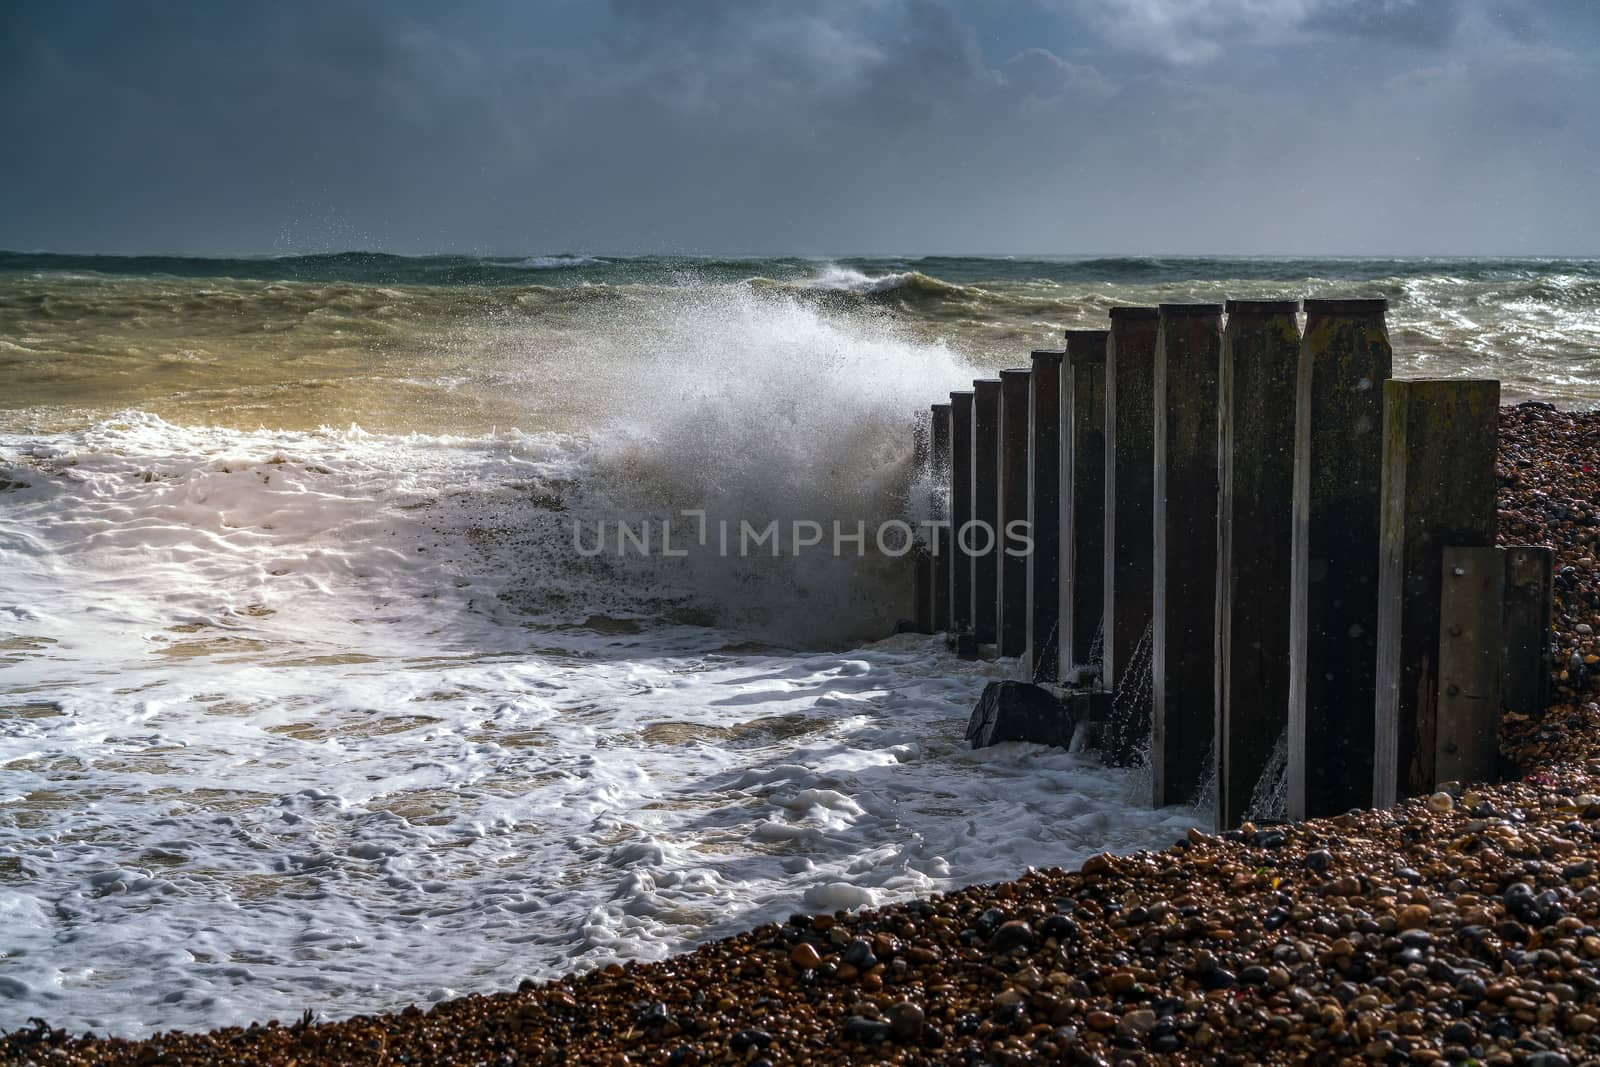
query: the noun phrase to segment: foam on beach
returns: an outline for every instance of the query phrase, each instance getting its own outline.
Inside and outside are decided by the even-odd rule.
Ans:
[[[132,1034],[295,1016],[312,1003],[327,1017],[374,1011],[635,958],[653,958],[790,913],[864,906],[1017,874],[1030,865],[1074,864],[1096,851],[1163,845],[1201,817],[1191,809],[1145,810],[1130,774],[1100,768],[1092,758],[1018,745],[970,753],[961,732],[980,687],[1008,667],[954,662],[932,638],[904,636],[831,653],[757,644],[725,628],[675,625],[624,601],[625,588],[561,572],[539,538],[554,516],[548,494],[572,480],[585,448],[561,436],[397,437],[350,431],[279,433],[186,428],[130,412],[74,434],[0,436],[6,490],[0,534],[7,579],[0,603],[0,768],[0,914],[5,915],[0,1028],[40,1015],[73,1029]]]

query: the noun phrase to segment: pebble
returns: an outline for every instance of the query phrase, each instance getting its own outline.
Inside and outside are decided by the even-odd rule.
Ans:
[[[803,970],[812,970],[822,966],[822,959],[816,947],[809,943],[801,943],[790,953],[790,960],[793,965]]]

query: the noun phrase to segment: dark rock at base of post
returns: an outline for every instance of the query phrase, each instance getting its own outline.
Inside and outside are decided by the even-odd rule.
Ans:
[[[1047,689],[1030,683],[1015,681],[990,682],[985,688],[969,719],[966,736],[974,750],[1005,742],[1016,741],[1063,747],[1069,747],[1076,724],[1065,706]]]

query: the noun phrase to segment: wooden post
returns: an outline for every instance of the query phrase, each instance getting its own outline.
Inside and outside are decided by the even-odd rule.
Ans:
[[[1498,779],[1502,659],[1501,627],[1503,618],[1506,568],[1502,550],[1491,546],[1446,547],[1441,552],[1439,616],[1442,624],[1437,632],[1438,678],[1436,731],[1432,751],[1434,777],[1427,790],[1443,782],[1492,782]]]
[[[1532,716],[1542,715],[1549,704],[1552,669],[1551,656],[1551,637],[1553,614],[1553,552],[1549,547],[1509,546],[1505,550],[1506,573],[1504,587],[1502,709]]]
[[[966,547],[973,553],[972,576],[972,629],[977,645],[994,645],[997,639],[999,529],[998,525],[1000,380],[982,379],[974,382],[972,429],[972,530]]]
[[[931,463],[936,494],[934,519],[945,524],[933,527],[929,537],[932,558],[930,599],[934,632],[953,630],[950,614],[950,578],[952,549],[950,501],[951,406],[947,403],[931,405]]]
[[[1291,666],[1287,758],[1288,816],[1296,820],[1370,806],[1373,741],[1372,713],[1376,667],[1380,474],[1382,462],[1383,381],[1391,376],[1392,355],[1384,319],[1386,300],[1306,300],[1296,402],[1295,504],[1290,627]]]
[[[1152,637],[1152,799],[1156,807],[1191,801],[1201,783],[1212,747],[1214,716],[1218,479],[1218,375],[1222,348],[1222,304],[1161,304],[1154,376],[1154,582]]]
[[[932,594],[932,556],[931,547],[923,531],[919,531],[914,538],[911,552],[913,571],[912,622],[916,633],[930,634],[934,632]],[[926,417],[919,413],[913,425],[913,480],[931,485],[933,480],[932,469],[931,415]]]
[[[1216,710],[1217,827],[1227,829],[1243,821],[1256,787],[1286,727],[1289,677],[1287,627],[1290,605],[1295,388],[1299,354],[1298,301],[1228,300],[1219,379],[1219,523],[1218,530]]]
[[[1113,696],[1111,716],[1102,739],[1102,758],[1110,765],[1127,766],[1142,759],[1150,728],[1150,691],[1148,634],[1151,623],[1153,596],[1154,365],[1159,313],[1156,307],[1113,307],[1110,312],[1111,328],[1107,342],[1105,476],[1105,619],[1102,675]]]
[[[1079,671],[1078,682],[1090,687],[1098,683],[1100,668],[1094,646],[1105,617],[1105,365],[1109,331],[1095,330],[1068,330],[1066,336],[1063,460],[1066,484],[1062,502],[1063,543],[1060,659],[1064,672],[1075,669]]]
[[[1026,561],[1027,609],[1026,659],[1034,682],[1052,682],[1059,679],[1058,629],[1061,549],[1060,508],[1062,474],[1060,465],[1062,350],[1039,350],[1032,352],[1029,396],[1028,517],[1034,546]]]
[[[1028,486],[1030,369],[1007,369],[1000,372],[1001,388],[999,432],[999,471],[997,535],[1000,539],[1000,550],[997,555],[998,575],[997,645],[1000,656],[1022,656],[1026,650],[1027,626],[1027,549]]]
[[[1385,381],[1376,671],[1373,806],[1387,808],[1403,797],[1432,792],[1438,780],[1435,743],[1439,720],[1441,563],[1444,547],[1493,547],[1497,525],[1495,461],[1500,383],[1490,380]],[[1503,585],[1503,565],[1496,562],[1494,622],[1490,632],[1473,622],[1485,650],[1493,649],[1494,715],[1498,716],[1500,589]],[[1488,577],[1477,564],[1467,607],[1482,608]],[[1455,642],[1456,665],[1475,679],[1481,670],[1465,667],[1459,641]]]
[[[950,517],[952,537],[950,603],[952,636],[970,632],[972,625],[972,557],[966,546],[971,543],[967,528],[972,519],[972,415],[974,394],[969,391],[951,392],[951,512]]]

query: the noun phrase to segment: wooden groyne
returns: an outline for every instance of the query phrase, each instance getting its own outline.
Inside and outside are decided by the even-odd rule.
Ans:
[[[1502,708],[1529,710],[1548,700],[1552,580],[1549,549],[1496,546],[1495,471],[1498,381],[1394,379],[1383,299],[1237,300],[1112,309],[1108,330],[1067,330],[1062,349],[1033,351],[1029,368],[1006,370],[933,407],[931,432],[919,431],[918,460],[948,493],[948,505],[917,569],[918,625],[968,653],[1016,656],[1032,692],[997,686],[975,713],[991,720],[972,737],[1018,736],[992,725],[1013,699],[1038,723],[1041,688],[1060,710],[1036,740],[1087,739],[1109,764],[1149,763],[1152,805],[1212,800],[1219,827],[1271,816],[1303,819],[1430,793],[1451,780],[1493,781],[1500,771],[1497,737]],[[1007,526],[1025,517],[1032,550],[1021,560],[1004,554]]]

